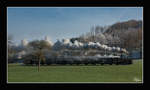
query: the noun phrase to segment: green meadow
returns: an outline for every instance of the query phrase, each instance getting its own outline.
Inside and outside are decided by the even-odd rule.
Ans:
[[[40,72],[37,71],[37,66],[25,66],[18,64],[8,64],[8,82],[142,82],[142,60],[134,60],[132,65],[102,65],[104,66],[99,65],[93,66],[94,65],[83,66],[85,65],[73,66],[69,65],[63,66],[58,66],[54,65],[50,66],[41,66],[40,68]]]

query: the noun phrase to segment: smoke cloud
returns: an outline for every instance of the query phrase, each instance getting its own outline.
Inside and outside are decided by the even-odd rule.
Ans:
[[[101,49],[110,51],[114,51],[127,53],[127,50],[123,48],[117,47],[110,47],[106,45],[102,44],[101,44],[98,42],[94,42],[82,43],[76,40],[75,40],[73,44],[70,40],[71,39],[63,39],[62,41],[58,40],[53,46],[54,49],[59,49],[64,48],[71,49],[69,48],[74,49],[86,49],[90,48],[97,49]]]

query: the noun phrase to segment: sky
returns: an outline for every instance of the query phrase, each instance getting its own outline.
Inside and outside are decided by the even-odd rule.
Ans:
[[[13,36],[13,40],[15,44],[20,44],[21,40],[25,39],[29,41],[35,40],[39,40],[44,39],[45,36],[48,36],[53,43],[64,38],[68,38],[77,37],[90,31],[91,27],[96,25],[103,26],[111,25],[117,22],[127,21],[132,19],[137,20],[143,20],[143,8],[141,7],[83,7],[35,7],[8,7],[7,10],[7,33]]]

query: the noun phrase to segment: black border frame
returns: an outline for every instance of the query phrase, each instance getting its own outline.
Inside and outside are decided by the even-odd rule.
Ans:
[[[93,1],[95,0],[89,1],[84,0],[82,1],[77,0],[71,1],[63,0],[50,0],[52,1],[44,0],[39,1],[33,0],[16,0],[10,1],[12,0],[9,0],[5,1],[0,1],[0,7],[1,5],[0,14],[1,14],[0,21],[0,28],[2,28],[0,31],[0,41],[3,41],[2,43],[0,42],[0,50],[2,50],[2,52],[0,52],[1,55],[0,60],[0,74],[1,72],[0,79],[0,87],[5,88],[9,87],[10,88],[18,87],[17,88],[23,87],[24,89],[27,88],[49,88],[47,87],[52,88],[67,88],[74,87],[74,89],[79,88],[86,88],[91,87],[93,90],[95,86],[96,87],[102,88],[102,86],[108,89],[112,89],[112,87],[122,87],[126,88],[130,87],[132,88],[137,87],[141,87],[144,85],[141,83],[129,83],[131,84],[125,83],[113,83],[115,84],[109,83],[100,84],[98,83],[78,83],[80,84],[74,83],[46,83],[34,83],[30,84],[20,83],[7,83],[7,62],[7,7],[55,7],[53,6],[58,7],[143,7],[143,16],[144,14],[144,4],[143,0],[107,0]],[[143,18],[144,20],[144,15]],[[144,37],[143,38],[144,40]],[[144,44],[144,41],[143,42]],[[144,46],[143,47],[144,49]],[[143,53],[144,55],[144,52]],[[144,67],[143,68],[144,70]],[[144,76],[143,77],[144,79]]]

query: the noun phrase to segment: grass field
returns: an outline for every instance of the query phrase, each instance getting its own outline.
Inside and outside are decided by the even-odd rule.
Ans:
[[[142,60],[134,60],[134,63],[131,65],[108,65],[100,66],[102,65],[96,66],[41,66],[40,71],[39,73],[37,70],[37,66],[22,66],[18,64],[8,64],[8,82],[136,82],[136,80],[141,80],[138,82],[142,82]]]

